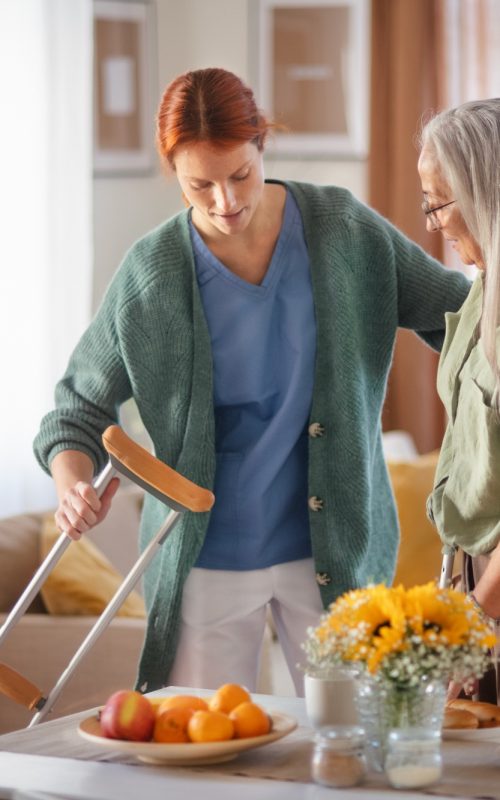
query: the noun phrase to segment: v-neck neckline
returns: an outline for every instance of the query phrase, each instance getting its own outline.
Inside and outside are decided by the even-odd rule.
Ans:
[[[192,222],[191,209],[189,211],[189,225],[193,247],[197,256],[209,267],[211,271],[241,289],[254,294],[266,294],[275,283],[281,271],[282,254],[293,228],[294,205],[288,188],[286,194],[282,225],[267,269],[261,284],[254,284],[239,276],[226,266],[209,248]],[[207,282],[203,279],[202,283]]]

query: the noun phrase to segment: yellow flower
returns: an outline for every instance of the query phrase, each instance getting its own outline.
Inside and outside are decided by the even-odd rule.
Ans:
[[[385,659],[392,654],[397,652],[401,652],[408,648],[408,643],[405,637],[405,624],[395,627],[385,627],[381,629],[379,635],[374,638],[371,650],[367,659],[367,666],[369,671],[373,674],[382,666]]]
[[[422,586],[417,586],[407,590],[405,598],[405,609],[409,623],[414,633],[422,638],[424,642],[430,645],[440,643],[452,646],[459,646],[467,643],[474,633],[484,637],[484,646],[491,647],[491,636],[486,625],[482,621],[465,594],[452,589],[441,589],[434,583],[429,583]]]
[[[348,622],[352,625],[362,622],[366,627],[366,637],[370,639],[378,635],[382,628],[388,627],[399,626],[401,621],[403,591],[402,587],[391,589],[382,584],[368,588],[363,594],[359,593],[350,609]]]
[[[405,609],[411,629],[416,635],[421,637],[424,642],[430,644],[444,643],[450,645],[459,645],[467,641],[469,630],[469,624],[465,613],[458,613],[455,604],[450,596],[440,591],[433,582],[422,586],[413,587],[407,591],[405,599]]]
[[[342,649],[342,657],[348,661],[365,661],[370,664],[378,664],[385,654],[395,651],[403,646],[406,626],[402,603],[404,592],[403,588],[390,589],[384,585],[377,585],[364,590],[357,590],[347,593],[330,607],[330,612],[315,632],[319,642],[326,643],[329,639]]]
[[[440,589],[434,582],[406,590],[402,585],[390,588],[382,584],[350,591],[338,598],[321,618],[319,625],[308,632],[308,639],[304,646],[311,664],[322,667],[341,662],[363,665],[372,675],[379,673],[386,678],[413,686],[422,676],[446,679],[462,668],[479,676],[486,669],[488,662],[488,650],[495,644],[496,638],[466,595],[451,589]]]

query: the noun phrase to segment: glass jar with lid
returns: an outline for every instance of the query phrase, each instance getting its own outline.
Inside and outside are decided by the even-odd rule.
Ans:
[[[387,753],[385,761],[385,773],[391,785],[395,788],[408,789],[428,786],[438,781],[442,773],[441,738],[440,730],[418,727],[409,727],[391,730],[388,735],[387,744]]]
[[[325,727],[316,735],[312,758],[311,772],[314,782],[327,786],[339,788],[353,786],[362,782],[367,772],[367,763],[364,749],[365,739],[365,732],[361,727],[349,725],[338,725],[333,727]]]

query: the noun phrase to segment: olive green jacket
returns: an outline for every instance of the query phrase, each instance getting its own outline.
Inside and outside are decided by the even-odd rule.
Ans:
[[[392,581],[398,546],[397,515],[382,452],[381,413],[398,325],[414,330],[430,345],[440,350],[444,336],[444,311],[460,308],[471,286],[462,274],[445,269],[383,219],[342,188],[287,183],[300,208],[309,255],[316,317],[317,339],[309,457],[310,532],[318,582],[325,607],[342,592],[372,581]],[[120,405],[133,395],[158,457],[200,485],[213,488],[215,466],[214,423],[211,343],[197,284],[186,210],[135,242],[114,278],[95,318],[74,351],[65,375],[56,388],[56,408],[43,419],[34,449],[45,470],[58,451],[71,448],[86,452],[100,470],[107,459],[101,443],[102,430],[117,420]],[[151,690],[166,683],[175,652],[183,584],[200,551],[208,524],[208,514],[185,513],[148,569],[144,584],[149,619],[138,685]],[[143,548],[165,518],[165,506],[150,495],[146,496],[139,542]]]
[[[486,553],[500,541],[500,421],[497,411],[492,408],[492,398],[495,386],[494,376],[477,333],[482,307],[483,291],[481,274],[476,279],[467,300],[458,313],[446,313],[446,335],[440,359],[438,374],[438,391],[448,414],[448,423],[439,458],[433,491],[428,508],[444,543],[458,546],[473,556]]]

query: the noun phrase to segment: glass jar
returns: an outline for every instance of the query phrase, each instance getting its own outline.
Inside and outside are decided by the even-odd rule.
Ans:
[[[385,761],[385,773],[391,785],[395,788],[408,789],[428,786],[438,781],[442,773],[441,738],[440,732],[430,728],[412,727],[390,730],[387,740],[387,753]]]
[[[363,729],[357,726],[344,725],[324,728],[316,735],[311,768],[313,780],[317,783],[330,787],[347,787],[354,786],[362,782],[367,772],[367,766],[364,748],[365,735]]]
[[[377,771],[383,771],[388,748],[388,735],[391,730],[414,728],[423,728],[436,731],[440,736],[446,698],[446,685],[442,682],[423,679],[415,686],[403,687],[391,681],[375,680],[369,676],[363,675],[358,678],[358,689],[356,697],[359,715],[359,723],[366,731],[367,753],[371,768]]]

